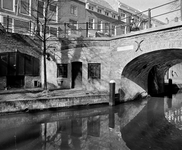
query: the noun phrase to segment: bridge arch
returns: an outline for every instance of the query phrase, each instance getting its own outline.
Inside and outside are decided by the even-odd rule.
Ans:
[[[170,67],[174,66],[174,65],[182,62],[182,49],[172,48],[168,49],[163,49],[146,53],[139,56],[130,61],[124,68],[122,72],[122,77],[126,78],[138,85],[142,88],[149,94],[151,95],[163,93],[164,91],[163,84],[164,86],[164,77],[166,73],[166,71],[168,71]]]

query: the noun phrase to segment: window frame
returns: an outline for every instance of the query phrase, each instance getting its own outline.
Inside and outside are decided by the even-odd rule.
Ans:
[[[64,63],[62,64],[57,64],[57,78],[68,78],[68,64]],[[60,68],[58,67],[62,67],[63,71],[62,76],[61,73]]]
[[[21,4],[22,6],[22,1],[23,1],[25,0],[20,0],[20,5],[19,3],[20,7],[20,8],[19,12],[20,11],[19,13],[23,15],[31,16],[31,0],[28,0],[28,12],[27,13],[21,12],[22,11],[22,7]]]
[[[75,5],[70,5],[70,14],[77,16],[78,16],[78,7]]]
[[[111,33],[112,35],[116,35],[116,26],[112,24],[111,27]]]
[[[39,0],[37,1],[37,15],[39,18],[44,18],[44,5],[45,5],[43,1]],[[39,12],[39,3],[42,3],[43,4],[42,6],[43,6],[41,9],[42,11],[41,13]],[[42,13],[42,14],[41,14]]]
[[[1,8],[4,10],[12,12],[15,12],[15,6],[14,8],[15,4],[15,0],[12,0],[13,2],[12,6],[13,4],[13,6],[12,10],[2,7],[4,6],[4,1],[8,1],[6,0],[2,0],[1,3]]]
[[[92,11],[94,10],[94,6],[90,5],[88,6],[89,10],[93,10]]]
[[[94,29],[94,18],[90,18],[89,17],[88,25],[88,29]],[[92,19],[93,22],[90,22],[91,19]]]
[[[105,15],[108,16],[109,16],[109,12],[107,11],[105,11]]]
[[[116,14],[112,14],[112,18],[116,19],[114,18],[116,18]]]
[[[98,13],[102,13],[102,9],[98,8],[97,11]]]
[[[126,13],[124,12],[120,12],[121,21],[127,22],[126,21]]]
[[[99,80],[101,79],[101,63],[88,63],[88,79],[91,79],[94,80],[92,79]],[[92,71],[91,68],[94,68]]]
[[[29,33],[31,31],[30,22],[25,20],[18,19],[14,19],[14,32],[16,33]],[[24,28],[21,27],[21,26],[16,26],[16,21],[20,23],[21,21],[24,25],[24,23],[28,25],[28,26],[25,27],[25,26],[23,26]],[[19,31],[23,31],[15,28],[19,27],[17,28],[21,28],[20,27],[22,28],[20,29],[28,30],[24,32],[25,31],[21,32]],[[27,28],[26,29],[26,27],[27,27]],[[18,32],[16,32],[16,31],[17,31]]]
[[[51,3],[48,9],[49,13],[52,13],[53,14],[51,20],[52,21],[57,22],[58,20],[58,7],[54,2],[52,5]],[[51,6],[55,7],[55,11],[50,10]]]
[[[105,22],[105,26],[104,33],[110,34],[110,23],[109,22]],[[107,26],[108,28],[109,29],[106,28]]]
[[[13,33],[14,31],[14,19],[10,17],[9,16],[9,21],[8,32],[9,32]],[[7,30],[7,16],[3,16],[3,25],[4,25],[6,30]],[[5,21],[6,20],[6,23]],[[6,19],[5,19],[5,18],[6,18]]]
[[[97,31],[103,32],[101,31],[103,31],[102,20],[98,20],[97,23]],[[99,28],[100,28],[100,29],[99,30]]]

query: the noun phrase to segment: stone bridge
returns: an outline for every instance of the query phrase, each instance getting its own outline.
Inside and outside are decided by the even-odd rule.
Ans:
[[[165,25],[159,27],[147,29],[142,31],[138,31],[132,32],[126,35],[110,38],[102,38],[84,39],[83,41],[79,41],[80,46],[72,47],[68,49],[57,52],[56,56],[58,56],[56,59],[57,63],[70,63],[70,66],[72,62],[82,62],[82,82],[83,86],[88,90],[93,89],[103,90],[108,89],[108,84],[110,80],[116,80],[116,92],[119,90],[121,94],[121,100],[129,100],[135,98],[139,95],[143,95],[148,94],[152,95],[159,94],[164,92],[164,79],[167,71],[173,66],[182,62],[182,22],[176,22],[178,23]],[[101,80],[97,81],[96,79],[92,81],[88,79],[88,63],[101,63]],[[63,86],[71,82],[71,75],[68,75],[68,79],[62,79]],[[50,65],[49,72],[53,72],[55,75],[55,71],[50,70],[54,68],[53,65]],[[54,80],[53,75],[48,75],[48,80]],[[68,65],[68,74],[71,74],[71,69]],[[178,74],[180,75],[180,71]]]
[[[180,23],[171,25],[167,25],[156,28],[149,29],[144,31],[134,32],[129,34],[122,37],[113,38],[110,42],[111,54],[112,55],[111,70],[112,77],[116,77],[117,74],[121,75],[121,86],[124,90],[125,95],[127,90],[130,94],[137,89],[135,85],[136,84],[146,91],[148,93],[152,95],[159,94],[164,92],[164,78],[167,71],[173,66],[182,62],[182,23]],[[180,74],[177,76],[181,76]]]

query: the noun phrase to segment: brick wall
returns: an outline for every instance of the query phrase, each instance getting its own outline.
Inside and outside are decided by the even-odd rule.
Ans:
[[[33,85],[36,84],[33,82],[38,81],[40,84],[41,82],[40,76],[36,77],[32,76],[25,76],[24,80],[25,78],[25,86],[23,87],[28,88],[37,88]]]

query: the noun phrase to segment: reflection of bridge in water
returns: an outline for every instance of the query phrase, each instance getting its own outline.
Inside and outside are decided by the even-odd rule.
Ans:
[[[122,136],[123,134],[123,139],[126,143],[126,144],[130,149],[134,150],[139,149],[137,150],[143,149],[147,150],[148,149],[153,149],[153,150],[157,149],[174,150],[179,149],[182,145],[182,131],[179,130],[176,126],[176,125],[166,119],[166,113],[164,113],[164,99],[162,98],[158,98],[154,97],[156,98],[150,98],[147,104],[137,116],[121,130]]]

